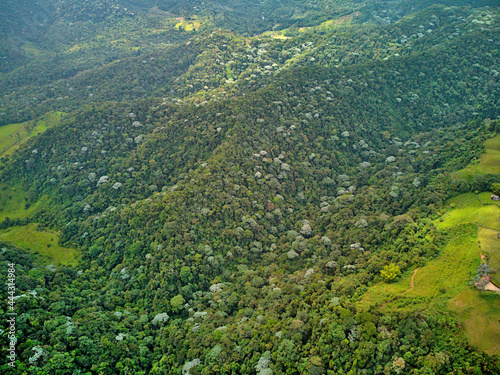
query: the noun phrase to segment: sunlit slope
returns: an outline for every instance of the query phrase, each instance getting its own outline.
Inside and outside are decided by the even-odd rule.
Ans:
[[[445,236],[446,242],[437,258],[429,262],[425,266],[406,271],[396,283],[379,283],[371,286],[358,303],[358,309],[363,310],[374,306],[385,311],[396,309],[407,311],[452,312],[463,322],[465,333],[472,344],[490,354],[500,354],[500,325],[497,314],[500,310],[500,298],[496,292],[482,292],[468,285],[478,267],[482,263],[481,256],[486,257],[489,264],[494,270],[500,270],[500,202],[492,201],[490,192],[483,192],[479,194],[471,193],[462,194],[447,201],[442,215],[433,222],[437,230]],[[472,177],[484,174],[500,174],[500,135],[485,141],[486,151],[478,161],[455,173],[454,178]],[[500,273],[492,274],[492,281],[500,286]]]
[[[5,125],[0,127],[0,157],[11,155],[14,151],[31,138],[32,138],[42,133],[59,123],[65,114],[62,112],[51,112],[35,122],[33,121],[29,121],[21,123]]]
[[[454,176],[459,177],[463,177],[472,176],[478,174],[500,174],[500,135],[498,135],[486,141],[485,144],[486,151],[479,160],[475,163],[470,165],[464,169],[460,171],[454,173]]]
[[[76,263],[76,250],[62,246],[58,244],[59,232],[45,229],[39,229],[37,224],[29,224],[24,226],[17,226],[9,228],[0,232],[0,241],[8,242],[13,244],[20,248],[42,255],[45,263],[52,263],[62,265],[71,265]]]
[[[358,303],[358,308],[364,310],[374,306],[387,311],[396,309],[405,311],[440,312],[453,311],[464,324],[466,334],[472,344],[490,354],[500,354],[500,346],[497,345],[500,337],[500,325],[498,321],[498,313],[500,309],[500,297],[494,292],[481,292],[468,285],[481,261],[481,254],[489,254],[491,259],[496,258],[500,246],[492,243],[491,234],[475,224],[478,221],[486,224],[499,226],[497,222],[500,211],[496,205],[481,205],[475,194],[469,193],[451,199],[447,204],[446,213],[435,222],[436,227],[445,233],[447,241],[439,256],[422,267],[408,271],[396,282],[391,284],[379,283],[372,286]]]

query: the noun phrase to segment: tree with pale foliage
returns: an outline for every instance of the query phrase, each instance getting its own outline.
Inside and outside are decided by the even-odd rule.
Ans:
[[[384,266],[380,273],[383,279],[387,282],[389,282],[396,278],[401,272],[399,266],[398,267],[395,263],[391,263],[385,266]]]

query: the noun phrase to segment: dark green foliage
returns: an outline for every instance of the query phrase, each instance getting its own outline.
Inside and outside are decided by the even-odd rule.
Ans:
[[[247,40],[231,32],[211,29],[188,35],[171,27],[163,35],[176,45],[161,47],[150,33],[140,34],[147,43],[137,51],[117,48],[106,56],[98,43],[90,49],[35,58],[25,67],[2,74],[2,123],[25,120],[56,109],[69,112],[63,121],[16,151],[1,169],[0,183],[22,183],[31,205],[44,195],[51,203],[27,221],[61,230],[61,242],[77,247],[83,256],[77,268],[44,267],[39,260],[8,244],[0,254],[0,261],[18,263],[18,292],[27,295],[15,302],[19,318],[18,369],[27,373],[178,374],[364,374],[397,373],[420,374],[499,373],[499,359],[478,353],[464,340],[460,325],[445,313],[392,311],[383,315],[376,307],[360,313],[355,305],[370,285],[416,267],[437,256],[445,240],[432,224],[447,197],[466,191],[487,189],[499,183],[499,176],[484,176],[469,180],[453,180],[451,174],[481,156],[484,140],[498,132],[498,116],[500,95],[496,69],[500,64],[497,10],[434,6],[390,25],[362,24],[303,33],[292,27],[286,40],[263,37]],[[159,7],[179,15],[206,17],[212,22],[251,34],[268,27],[267,19],[257,22],[262,9],[284,25],[310,25],[360,9],[359,19],[383,22],[370,12],[384,9],[365,2],[319,2],[303,3],[159,2]],[[88,27],[94,23],[103,34],[133,29],[129,21],[144,31],[159,26],[143,10],[153,3],[132,1],[133,16],[120,1],[96,1],[60,2],[60,17],[45,36],[61,52],[78,41],[79,33],[69,22]],[[26,223],[6,219],[0,225],[1,229]],[[393,21],[410,12],[404,2]],[[32,361],[33,347],[44,352]],[[54,34],[56,30],[69,30],[58,40]],[[417,302],[401,299],[401,305]]]
[[[493,183],[491,186],[491,191],[494,193],[492,194],[500,195],[500,183]]]

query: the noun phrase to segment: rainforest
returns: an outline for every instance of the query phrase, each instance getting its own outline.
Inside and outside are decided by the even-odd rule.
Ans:
[[[204,0],[2,0],[0,4],[0,358],[0,373],[30,375],[165,375],[239,375],[500,374],[500,9],[497,1],[479,0]]]

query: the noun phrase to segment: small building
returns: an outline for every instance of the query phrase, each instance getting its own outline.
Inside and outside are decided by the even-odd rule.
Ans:
[[[500,196],[493,194],[491,196],[491,200],[498,201],[500,201]]]
[[[487,284],[490,283],[491,279],[491,276],[488,274],[486,274],[480,278],[475,284],[477,288],[477,289],[482,290],[484,291]]]

